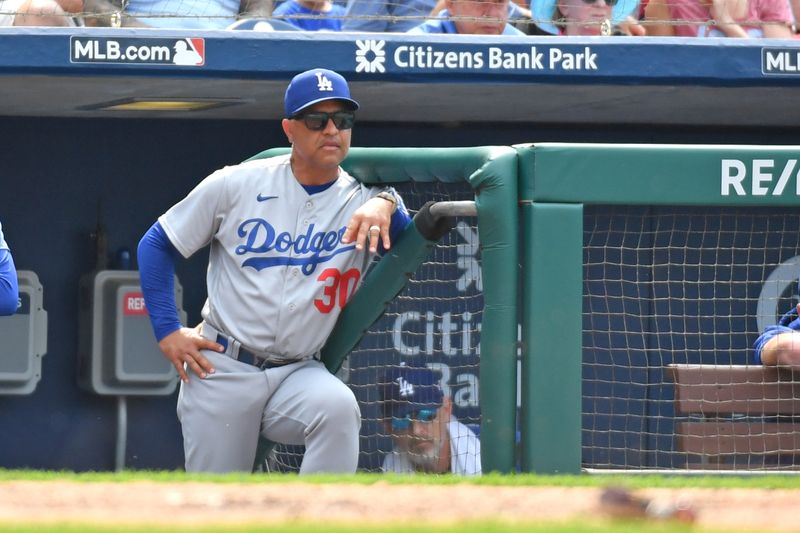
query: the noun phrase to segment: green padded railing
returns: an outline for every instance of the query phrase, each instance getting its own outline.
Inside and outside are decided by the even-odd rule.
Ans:
[[[792,146],[678,145],[539,143],[534,145],[520,145],[516,147],[520,152],[520,200],[564,203],[642,205],[767,206],[800,205],[800,189],[798,182],[800,147]]]
[[[518,313],[517,309],[519,216],[517,206],[517,153],[512,147],[489,147],[467,148],[352,148],[342,166],[357,179],[370,184],[416,182],[468,183],[475,191],[482,259],[484,308],[481,337],[480,388],[482,463],[484,471],[512,472],[515,468],[516,366]],[[373,321],[370,310],[365,308],[363,313],[348,313],[347,320],[339,322],[328,343],[342,349],[353,346]],[[324,353],[328,361],[340,362],[346,355],[326,346]],[[263,151],[250,159],[264,158],[287,153],[288,147]]]
[[[410,223],[394,240],[391,250],[385,254],[369,273],[340,315],[335,327],[321,351],[321,360],[332,374],[338,372],[347,356],[353,350],[372,324],[384,313],[388,305],[403,289],[412,275],[429,256],[436,242],[429,240],[421,234],[415,223]]]

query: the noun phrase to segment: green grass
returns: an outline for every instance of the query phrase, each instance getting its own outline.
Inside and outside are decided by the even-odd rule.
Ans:
[[[370,485],[375,483],[440,485],[461,484],[500,486],[548,486],[571,487],[599,487],[611,485],[634,488],[745,488],[800,489],[800,475],[681,475],[617,474],[551,475],[519,474],[503,475],[494,473],[475,478],[449,475],[400,475],[360,473],[352,476],[332,475],[299,476],[292,474],[227,474],[223,475],[205,474],[190,474],[180,471],[159,471],[91,472],[79,473],[62,471],[8,470],[0,469],[0,482],[15,480],[95,482],[114,482],[149,481],[174,483],[187,481],[221,483],[312,483],[327,484],[350,483]]]

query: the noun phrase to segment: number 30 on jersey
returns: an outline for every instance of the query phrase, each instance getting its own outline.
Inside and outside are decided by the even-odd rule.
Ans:
[[[335,307],[344,308],[346,303],[355,291],[360,279],[360,272],[355,268],[342,272],[334,268],[329,268],[322,271],[317,280],[324,284],[323,291],[323,296],[314,300],[314,304],[319,311],[324,314],[330,313]]]

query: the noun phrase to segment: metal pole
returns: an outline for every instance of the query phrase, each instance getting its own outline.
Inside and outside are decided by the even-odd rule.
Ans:
[[[127,407],[126,396],[117,396],[117,434],[115,456],[115,472],[121,472],[124,470],[127,435]]]
[[[477,209],[474,201],[444,201],[442,202],[437,202],[430,207],[431,214],[437,217],[448,216],[477,216]]]

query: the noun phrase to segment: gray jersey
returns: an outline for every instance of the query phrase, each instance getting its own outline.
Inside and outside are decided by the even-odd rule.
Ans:
[[[300,359],[314,355],[321,349],[345,303],[355,290],[371,258],[367,250],[357,251],[354,243],[343,245],[341,238],[352,215],[362,205],[384,189],[364,186],[342,170],[336,182],[324,191],[311,195],[296,181],[287,155],[247,162],[219,170],[204,180],[184,199],[159,218],[159,222],[175,247],[185,258],[207,245],[211,245],[207,278],[208,298],[202,312],[205,321],[238,340],[248,349],[276,360]]]
[[[481,448],[479,439],[467,426],[458,421],[455,417],[451,417],[447,427],[450,438],[451,467],[449,472],[459,475],[481,475],[482,471],[481,462]],[[399,450],[394,449],[385,456],[382,468],[384,472],[405,473],[412,473],[416,470],[407,453]]]

